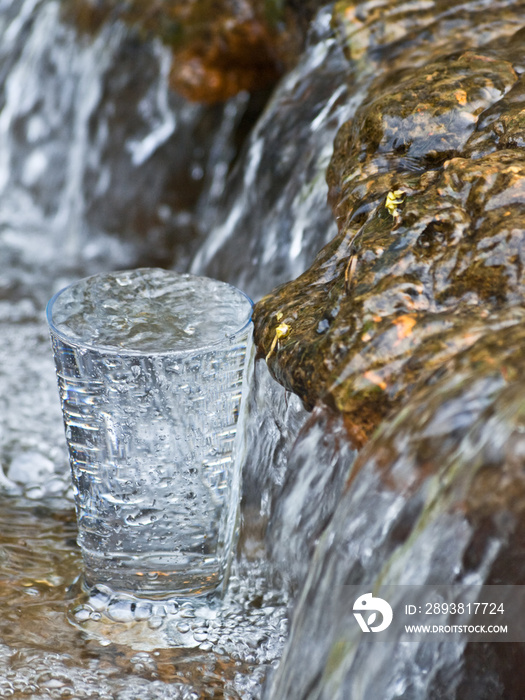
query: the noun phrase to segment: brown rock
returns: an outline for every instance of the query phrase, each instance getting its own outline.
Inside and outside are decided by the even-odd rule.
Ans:
[[[514,314],[504,309],[524,301],[525,157],[519,146],[523,135],[521,64],[516,55],[516,36],[493,39],[492,46],[446,55],[415,68],[384,69],[370,84],[368,94],[353,118],[339,132],[329,173],[330,199],[339,227],[339,236],[321,251],[311,268],[295,281],[281,287],[260,302],[255,309],[256,337],[261,353],[268,355],[279,323],[286,323],[290,330],[267,359],[276,378],[299,395],[310,408],[319,400],[343,412],[355,444],[363,444],[384,416],[405,401],[409,393],[447,359],[473,344],[489,328],[506,328]]]
[[[188,2],[171,2],[167,0],[100,0],[77,0],[63,4],[63,15],[84,31],[96,32],[109,17],[119,17],[125,22],[137,28],[143,38],[158,37],[173,50],[173,63],[170,76],[171,86],[189,100],[210,103],[226,100],[241,91],[258,91],[272,86],[284,71],[295,60],[301,45],[304,28],[304,15],[308,16],[312,8],[299,12],[287,7],[282,8],[270,0],[192,0]]]

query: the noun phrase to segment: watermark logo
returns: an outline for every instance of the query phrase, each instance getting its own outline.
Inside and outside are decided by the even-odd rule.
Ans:
[[[367,593],[357,598],[353,607],[354,615],[360,627],[363,632],[380,632],[388,628],[392,621],[393,617],[392,608],[386,600],[377,597],[373,597],[372,593]],[[375,625],[377,618],[377,613],[381,613],[382,621]],[[363,613],[370,613],[366,621]]]

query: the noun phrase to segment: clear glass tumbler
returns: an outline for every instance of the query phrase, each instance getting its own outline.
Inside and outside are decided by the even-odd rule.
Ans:
[[[240,290],[214,280],[157,269],[145,269],[99,274],[70,285],[50,299],[47,309],[71,466],[86,584],[104,583],[117,590],[149,596],[204,594],[225,585],[238,527],[242,454],[243,389],[252,349],[252,303]]]

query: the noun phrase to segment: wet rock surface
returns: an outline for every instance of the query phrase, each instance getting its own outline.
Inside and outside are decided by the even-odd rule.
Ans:
[[[344,42],[355,90],[363,93],[352,119],[340,128],[328,174],[329,198],[339,231],[302,276],[278,288],[255,306],[256,339],[274,377],[315,410],[289,455],[290,470],[272,524],[288,536],[275,544],[274,555],[293,562],[295,552],[310,558],[309,542],[318,543],[292,616],[291,634],[280,665],[264,696],[268,698],[480,698],[521,698],[525,687],[521,645],[423,642],[372,647],[355,623],[343,586],[363,584],[380,597],[389,584],[436,585],[477,581],[477,585],[521,584],[524,573],[520,531],[523,517],[522,385],[524,210],[522,6],[518,3],[495,7],[474,1],[457,8],[450,3],[336,3],[334,20]],[[320,503],[315,517],[320,530],[308,540],[309,482],[333,483],[333,474],[348,476],[340,500],[324,500],[328,513],[323,515]],[[333,448],[324,454],[315,427],[324,424],[323,441]],[[364,447],[354,463],[350,446]],[[304,581],[305,568],[295,566],[298,581]],[[312,446],[320,457],[316,466]]]
[[[275,377],[312,407],[319,400],[345,414],[354,443],[363,445],[383,418],[404,401],[414,386],[445,359],[475,341],[484,324],[498,324],[497,311],[523,301],[524,162],[520,144],[522,57],[516,48],[522,33],[511,33],[508,25],[494,27],[490,44],[434,58],[413,68],[412,42],[407,49],[406,65],[401,68],[402,52],[398,53],[394,70],[387,69],[370,83],[366,95],[353,118],[340,129],[328,175],[331,204],[340,232],[318,255],[310,270],[261,301],[255,309],[256,337],[263,355],[269,354],[279,322],[289,329],[268,359]],[[392,41],[374,44],[368,24],[367,46],[358,61],[384,53]],[[366,13],[366,5],[344,7],[337,5],[343,18]]]
[[[378,597],[392,585],[436,586],[440,584],[501,585],[523,585],[525,574],[522,534],[525,507],[523,381],[523,308],[514,326],[504,334],[490,332],[470,348],[446,363],[428,385],[414,394],[408,405],[392,420],[385,423],[360,454],[353,467],[343,495],[317,549],[295,612],[287,649],[267,698],[420,698],[519,699],[525,691],[522,644],[438,643],[427,637],[424,641],[405,644],[377,644],[372,646],[353,621],[351,601],[345,600],[345,586],[366,584]]]

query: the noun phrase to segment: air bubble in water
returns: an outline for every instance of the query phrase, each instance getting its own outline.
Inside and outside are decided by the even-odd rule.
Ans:
[[[163,624],[163,618],[159,616],[154,616],[150,618],[148,622],[148,626],[152,629],[159,629]]]
[[[107,616],[111,619],[117,622],[130,622],[133,620],[134,616],[133,612],[135,604],[128,600],[117,598],[110,603],[107,609]]]
[[[85,606],[77,608],[74,612],[75,619],[79,622],[85,622],[90,618],[92,611],[89,607]]]

